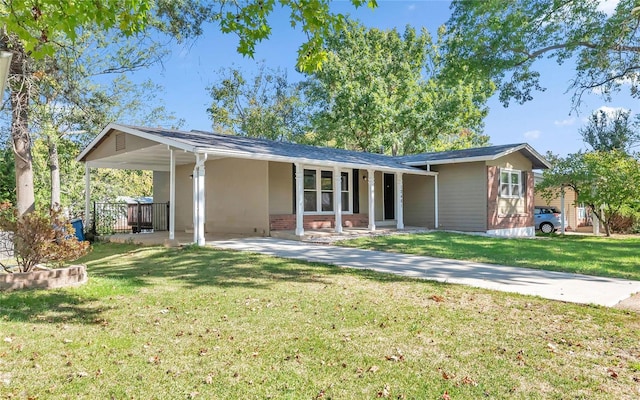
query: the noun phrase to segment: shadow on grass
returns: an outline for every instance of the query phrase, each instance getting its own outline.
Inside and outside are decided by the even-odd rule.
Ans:
[[[366,270],[354,270],[323,264],[290,260],[237,251],[192,247],[169,249],[158,247],[144,247],[126,244],[100,244],[93,247],[93,252],[76,262],[86,264],[90,282],[82,287],[46,291],[38,290],[19,292],[0,293],[0,313],[5,320],[38,323],[68,323],[99,324],[104,307],[118,307],[117,296],[123,294],[136,294],[140,289],[167,286],[185,290],[205,286],[224,289],[236,287],[260,289],[266,289],[279,282],[313,283],[332,284],[328,276],[348,274],[382,282],[410,281],[412,279]]]
[[[54,290],[29,290],[18,292],[0,293],[0,312],[2,319],[7,320],[23,322],[58,323],[96,323],[100,321],[101,308],[90,304],[96,299],[79,295],[64,289]]]

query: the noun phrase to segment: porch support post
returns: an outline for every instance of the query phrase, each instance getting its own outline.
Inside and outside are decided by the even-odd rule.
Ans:
[[[396,228],[399,230],[404,229],[403,210],[403,174],[400,172],[396,172],[396,220],[397,224]]]
[[[335,233],[343,233],[342,222],[342,193],[341,195],[342,187],[342,177],[341,172],[339,167],[335,166],[333,171],[334,179],[334,202],[335,224]]]
[[[170,187],[169,210],[169,240],[175,240],[175,152],[172,147],[170,150]]]
[[[565,212],[565,194],[564,185],[562,185],[561,188],[560,204],[561,210],[561,226],[560,231],[563,236],[565,233],[565,223],[566,219]]]
[[[371,232],[376,230],[375,221],[375,203],[374,205],[375,197],[375,171],[372,169],[367,170],[368,176],[368,202],[369,208],[368,212],[369,220],[368,228]]]
[[[296,222],[295,235],[301,237],[304,235],[304,229],[303,225],[304,215],[304,194],[303,185],[304,173],[302,165],[296,162],[295,167],[296,191],[295,189],[296,197]]]
[[[91,216],[91,203],[90,198],[91,198],[90,175],[90,168],[89,164],[85,162],[85,207],[84,222],[85,230],[89,229],[91,218],[95,218],[95,216]]]
[[[205,162],[207,158],[206,154],[204,155],[196,154],[196,162],[193,173],[194,189],[193,194],[194,204],[194,208],[193,212],[194,216],[194,243],[202,247],[205,243],[205,231],[204,227],[205,221]]]
[[[434,209],[435,229],[439,229],[439,215],[438,202],[439,204],[438,195],[438,175],[434,175]]]

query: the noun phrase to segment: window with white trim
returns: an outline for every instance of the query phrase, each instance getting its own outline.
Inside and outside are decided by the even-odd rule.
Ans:
[[[500,169],[500,197],[507,198],[518,198],[522,197],[522,172],[518,170],[506,169]]]
[[[303,173],[304,205],[304,213],[334,213],[334,175],[332,170],[305,168]],[[351,212],[352,194],[350,182],[351,172],[341,172],[341,180],[340,193],[342,204],[342,212]]]

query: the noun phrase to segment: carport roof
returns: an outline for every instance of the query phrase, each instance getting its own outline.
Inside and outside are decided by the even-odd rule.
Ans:
[[[99,146],[105,136],[112,132],[121,132],[144,138],[169,147],[192,153],[206,154],[216,157],[234,157],[239,158],[310,164],[325,166],[342,166],[352,168],[369,168],[386,171],[394,171],[425,175],[434,175],[435,173],[404,164],[399,157],[393,157],[381,154],[361,152],[332,148],[306,145],[239,136],[218,134],[200,131],[185,131],[161,128],[141,127],[116,124],[109,124],[81,153],[76,159],[85,163],[90,152]]]

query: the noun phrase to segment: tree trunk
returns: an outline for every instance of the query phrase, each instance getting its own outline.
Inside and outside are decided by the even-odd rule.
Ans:
[[[9,74],[10,80],[9,84],[11,92],[10,100],[12,109],[12,117],[11,130],[15,162],[16,190],[16,206],[19,215],[35,211],[35,202],[30,134],[28,128],[28,110],[30,99],[29,60],[18,40],[12,40],[8,35],[2,35],[0,42],[5,48],[9,48],[13,55]],[[11,46],[6,45],[11,41]]]
[[[31,212],[35,210],[35,202],[31,147],[31,140],[28,128],[28,116],[29,96],[28,89],[23,89],[25,86],[18,83],[18,89],[11,88],[12,123],[11,128],[15,161],[16,191],[16,205],[19,215]],[[24,78],[19,78],[18,81],[24,81]]]
[[[55,209],[59,207],[61,203],[60,177],[59,162],[57,143],[50,137],[48,137],[49,166],[50,171],[51,187],[51,209]]]

